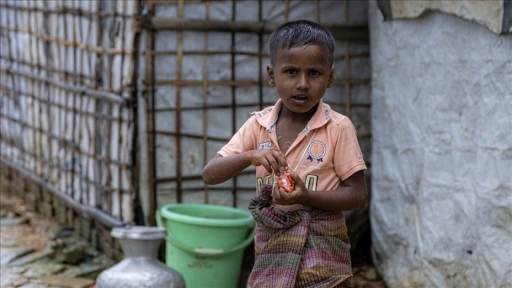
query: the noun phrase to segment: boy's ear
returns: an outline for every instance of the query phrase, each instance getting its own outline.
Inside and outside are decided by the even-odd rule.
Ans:
[[[267,67],[267,75],[268,81],[270,86],[275,86],[275,78],[274,69],[272,65],[273,64],[268,64]]]

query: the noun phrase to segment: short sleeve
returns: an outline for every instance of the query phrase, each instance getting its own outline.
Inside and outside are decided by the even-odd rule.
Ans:
[[[366,170],[366,166],[363,157],[358,141],[355,127],[354,126],[350,119],[345,117],[342,121],[339,122],[336,128],[338,131],[338,136],[336,142],[335,148],[334,169],[341,180],[345,180],[358,171]]]

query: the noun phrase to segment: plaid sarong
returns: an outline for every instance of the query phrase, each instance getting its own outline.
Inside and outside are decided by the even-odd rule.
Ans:
[[[284,211],[272,205],[270,193],[266,191],[251,200],[249,209],[257,223],[257,231],[255,239],[255,263],[248,282],[250,288],[321,287],[352,287],[352,280],[350,250],[350,244],[342,212],[328,211],[316,209],[310,210]]]

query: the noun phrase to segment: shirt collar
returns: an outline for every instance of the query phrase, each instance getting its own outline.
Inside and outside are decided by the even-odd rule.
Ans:
[[[281,99],[278,99],[274,106],[271,106],[257,112],[252,112],[259,124],[266,128],[267,132],[275,130],[276,125],[279,113],[283,105]],[[328,123],[329,119],[330,121],[332,111],[329,105],[320,100],[319,104],[315,113],[306,126],[305,129],[306,135],[310,130],[318,128]]]

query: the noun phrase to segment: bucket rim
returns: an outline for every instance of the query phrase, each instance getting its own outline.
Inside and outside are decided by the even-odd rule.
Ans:
[[[160,209],[161,216],[167,220],[171,220],[191,224],[208,226],[227,227],[249,226],[255,223],[251,213],[237,208],[226,206],[211,204],[187,203],[172,203],[164,205]],[[173,208],[204,208],[233,213],[245,216],[246,217],[233,219],[213,219],[201,217],[196,217],[182,214],[170,211]]]

